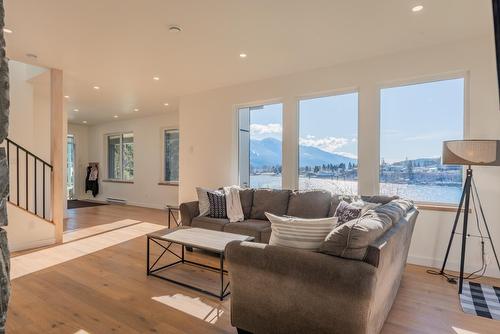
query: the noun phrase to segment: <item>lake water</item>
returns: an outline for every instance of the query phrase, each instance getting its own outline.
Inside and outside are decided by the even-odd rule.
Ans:
[[[425,185],[398,184],[384,183],[380,183],[381,194],[394,195],[422,202],[432,202],[456,204],[459,202],[462,190],[462,187]],[[324,189],[339,194],[357,194],[357,181],[348,181],[313,178],[299,178],[299,187],[301,190],[308,189]],[[281,188],[281,177],[269,175],[252,175],[250,179],[251,183],[251,187],[272,188]]]

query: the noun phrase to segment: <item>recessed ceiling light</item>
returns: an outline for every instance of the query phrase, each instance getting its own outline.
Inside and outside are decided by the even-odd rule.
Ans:
[[[85,120],[81,122],[84,124],[87,124],[87,121]]]
[[[8,34],[12,34],[14,32],[12,30],[7,28],[3,28],[3,32]]]
[[[73,111],[75,112],[79,112],[79,109],[74,109]]]
[[[120,117],[117,115],[112,116],[115,118],[116,118]]]
[[[138,112],[139,110],[140,109],[136,108],[132,110],[135,112]]]
[[[421,12],[419,11],[423,10],[424,7],[421,5],[417,5],[413,7],[412,10],[414,12]]]
[[[154,75],[153,80],[158,81],[161,79],[157,76],[155,76]]]
[[[169,106],[169,103],[164,103],[164,106]]]
[[[239,57],[242,58],[246,58],[247,56],[247,54],[245,53],[240,53]]]
[[[172,25],[170,26],[169,27],[169,31],[175,33],[181,32],[182,30],[182,28],[180,26],[176,25]]]
[[[64,96],[65,99],[69,99],[71,97],[67,95]]]
[[[100,86],[94,86],[93,89],[96,90],[100,90]]]

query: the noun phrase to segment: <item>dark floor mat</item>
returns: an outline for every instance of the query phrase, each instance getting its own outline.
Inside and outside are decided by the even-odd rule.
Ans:
[[[102,203],[86,201],[78,200],[68,200],[67,203],[67,208],[70,209],[80,208],[89,207],[99,206],[103,205],[107,205],[106,203]]]

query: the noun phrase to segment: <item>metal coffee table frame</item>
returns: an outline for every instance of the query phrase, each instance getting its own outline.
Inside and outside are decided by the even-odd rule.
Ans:
[[[204,293],[219,298],[221,301],[231,293],[228,290],[230,282],[225,285],[224,279],[224,275],[228,273],[224,268],[224,252],[217,252],[220,260],[220,266],[219,268],[192,261],[185,259],[185,247],[191,247],[191,245],[186,245],[182,243],[169,241],[149,235],[147,237],[147,275],[152,276]],[[218,294],[211,291],[206,290],[199,287],[182,282],[166,277],[157,274],[158,272],[179,264],[186,264],[201,267],[216,272],[220,274],[220,290]],[[150,240],[159,246],[160,246],[163,250],[159,257],[150,266]],[[157,268],[154,268],[158,261],[168,252],[180,260]],[[181,256],[169,248],[174,244],[181,245]]]

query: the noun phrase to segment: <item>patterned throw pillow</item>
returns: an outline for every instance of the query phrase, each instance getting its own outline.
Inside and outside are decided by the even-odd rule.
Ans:
[[[216,218],[227,218],[226,197],[223,191],[208,191],[207,194],[209,202],[209,217]]]
[[[338,217],[338,225],[344,224],[345,223],[351,220],[356,219],[360,217],[362,213],[362,207],[355,205],[350,204],[345,201],[341,201],[338,206],[334,215],[334,217]]]
[[[376,208],[381,205],[378,203],[371,203],[363,201],[359,201],[348,203],[345,201],[341,201],[338,206],[334,215],[334,216],[339,218],[338,225],[341,225],[351,220],[359,218],[367,212]]]

